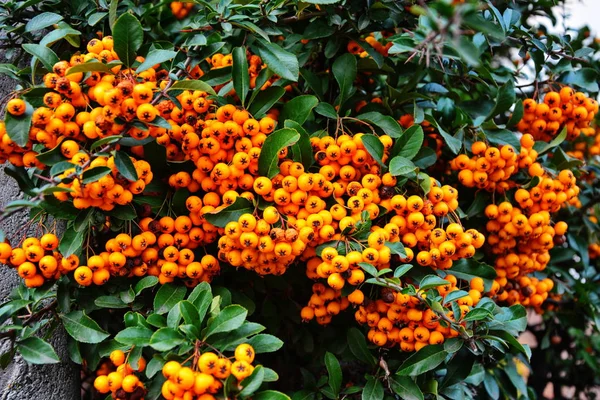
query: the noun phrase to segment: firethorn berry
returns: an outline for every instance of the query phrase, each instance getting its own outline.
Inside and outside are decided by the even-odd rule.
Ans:
[[[538,104],[531,98],[524,101],[524,115],[517,127],[521,132],[531,134],[536,140],[549,141],[566,127],[568,140],[574,140],[581,134],[593,134],[595,130],[590,124],[598,110],[598,104],[594,99],[588,98],[582,93],[574,93],[573,88],[564,87],[558,92],[548,92],[544,97],[543,102]]]
[[[26,105],[24,101],[20,99],[10,99],[6,106],[6,109],[8,113],[14,116],[20,116],[24,114],[26,110]]]

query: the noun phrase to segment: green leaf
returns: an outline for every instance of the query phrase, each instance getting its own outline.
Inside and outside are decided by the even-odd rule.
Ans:
[[[331,352],[326,352],[324,361],[327,369],[329,378],[328,382],[331,389],[336,397],[340,393],[342,384],[342,371],[339,362],[335,356]]]
[[[114,42],[114,50],[117,54],[121,62],[127,67],[131,67],[135,60],[137,54],[136,53],[143,43],[143,37],[144,35],[142,26],[137,18],[133,15],[129,13],[123,13],[116,21],[112,29],[112,34]]]
[[[204,214],[205,219],[214,226],[224,228],[226,224],[231,221],[236,221],[244,214],[253,212],[254,208],[251,202],[247,199],[240,196],[236,198],[235,202],[223,209]]]
[[[150,340],[150,345],[154,350],[164,352],[168,351],[181,344],[184,343],[185,339],[184,336],[174,329],[170,328],[161,328],[152,334]]]
[[[463,321],[479,321],[484,320],[488,318],[492,318],[493,317],[492,313],[488,310],[484,308],[474,308],[467,313],[463,319]]]
[[[395,146],[398,145],[400,150],[398,155],[407,159],[412,160],[419,152],[423,144],[424,138],[423,128],[419,125],[414,125],[406,130]]]
[[[560,134],[556,136],[553,140],[548,143],[544,142],[536,142],[534,145],[534,149],[541,155],[558,146],[563,142],[564,142],[567,136],[567,129],[568,128],[564,127]]]
[[[5,124],[6,132],[11,140],[20,147],[25,147],[29,139],[29,134],[31,126],[31,122],[34,110],[30,103],[25,100],[26,110],[21,116],[14,116],[9,113],[5,113]]]
[[[260,56],[267,65],[269,69],[282,78],[286,79],[293,82],[297,82],[299,73],[299,64],[296,55],[285,50],[277,44],[267,42],[262,39],[256,38],[255,44]]]
[[[104,166],[99,166],[86,170],[82,175],[82,183],[86,184],[95,182],[110,173],[111,173],[111,168]]]
[[[342,0],[303,0],[303,3],[316,4],[321,5],[325,5],[334,4],[339,2]]]
[[[82,311],[73,311],[67,314],[62,314],[61,318],[66,331],[76,340],[83,343],[100,343],[110,335],[99,327],[99,325]]]
[[[261,176],[272,178],[279,173],[279,154],[281,150],[296,143],[300,139],[300,135],[296,130],[288,128],[282,128],[268,135],[262,147],[259,158],[258,165],[258,171]]]
[[[248,64],[246,54],[246,47],[237,47],[233,49],[232,56],[233,56],[232,73],[233,85],[236,93],[240,99],[241,104],[244,105],[247,94],[250,89],[250,82],[248,70]]]
[[[372,355],[367,347],[367,343],[365,338],[362,332],[358,329],[353,327],[348,330],[347,337],[349,348],[352,354],[359,360],[369,365],[374,366],[378,363],[373,355]]]
[[[52,364],[60,362],[60,359],[51,345],[45,341],[37,337],[32,336],[17,342],[17,350],[26,361],[33,364]]]
[[[290,397],[280,392],[272,390],[267,390],[255,394],[252,397],[253,400],[291,400]]]
[[[247,315],[247,310],[239,305],[231,305],[226,307],[214,318],[209,320],[205,335],[205,339],[216,333],[227,332],[233,331],[242,325]]]
[[[280,349],[283,345],[283,341],[276,337],[272,335],[268,334],[259,334],[252,337],[248,342],[254,349],[257,354],[263,353],[274,352]]]
[[[416,171],[417,168],[413,162],[406,158],[401,156],[397,156],[390,160],[389,169],[391,176],[405,176]]]
[[[158,278],[154,276],[146,276],[136,283],[135,287],[134,288],[135,294],[136,296],[140,294],[143,290],[148,288],[153,287],[159,282]]]
[[[528,345],[524,345],[519,342],[514,336],[509,333],[505,331],[497,330],[488,331],[488,335],[496,336],[502,339],[506,342],[512,347],[527,357],[528,361],[531,357],[531,350]]]
[[[448,353],[444,349],[443,345],[428,345],[423,348],[409,357],[400,367],[397,374],[401,376],[409,376],[420,375],[435,368],[443,362]]]
[[[199,329],[202,321],[199,318],[198,310],[192,302],[186,300],[182,300],[184,301],[178,302],[179,306],[180,312],[183,317],[186,324],[195,325]]]
[[[361,137],[361,140],[366,150],[373,158],[377,163],[383,166],[384,165],[382,160],[384,153],[384,146],[381,142],[377,136],[370,134],[366,134]]]
[[[89,72],[101,72],[110,74],[114,74],[111,69],[115,66],[109,66],[95,59],[71,67],[66,71],[66,75],[69,75],[80,72],[84,73]]]
[[[185,80],[183,81],[177,81],[170,87],[169,91],[178,90],[194,90],[203,91],[212,95],[216,95],[216,93],[212,87],[204,81],[200,80]]]
[[[63,20],[62,16],[58,14],[50,12],[43,12],[43,13],[36,15],[28,21],[25,27],[25,32],[32,32],[46,28],[59,22]]]
[[[145,327],[135,326],[137,327],[132,327],[126,328],[120,332],[114,337],[116,341],[125,345],[132,346],[147,346],[150,344],[150,340],[153,335],[153,331]]]
[[[413,265],[411,264],[404,264],[400,266],[399,266],[394,270],[394,274],[392,275],[396,278],[399,278],[405,275],[409,270],[413,268]]]
[[[100,296],[94,300],[94,304],[99,307],[104,308],[116,309],[119,308],[128,308],[128,305],[119,298],[114,295],[108,295],[104,296]]]
[[[313,152],[312,147],[310,141],[310,137],[306,131],[302,127],[298,122],[287,119],[284,123],[285,128],[295,129],[300,135],[298,142],[292,145],[292,158],[294,161],[302,163],[305,169],[308,170],[312,165],[314,161]]]
[[[358,264],[362,269],[370,275],[372,276],[376,276],[378,275],[378,271],[377,268],[370,264],[365,262],[362,262]]]
[[[317,98],[312,95],[302,95],[296,97],[285,103],[279,120],[291,120],[296,122],[301,125],[307,120],[311,112],[319,103]]]
[[[255,98],[251,100],[248,110],[256,119],[262,118],[272,107],[285,93],[285,88],[278,86],[272,86],[264,90],[260,90],[260,88],[257,88],[258,94]]]
[[[336,105],[342,105],[351,97],[355,90],[353,84],[357,74],[357,63],[356,58],[353,54],[347,53],[336,59],[332,66],[332,71],[335,78],[338,83],[340,90],[340,94],[336,101]]]
[[[494,268],[488,265],[472,259],[463,259],[453,263],[453,265],[450,270],[450,273],[461,279],[468,281],[468,282],[475,277],[479,277],[484,280],[485,290],[488,291],[491,289],[492,282],[496,277],[496,272]]]
[[[374,377],[370,376],[367,379],[364,389],[363,388],[361,399],[364,400],[382,400],[384,397],[384,390],[383,385],[380,380]]]
[[[187,290],[185,286],[181,286],[173,284],[166,284],[161,286],[156,295],[154,299],[154,312],[158,314],[164,314],[168,312],[180,301],[185,297]]]
[[[207,282],[203,282],[198,285],[193,290],[188,297],[188,299],[198,309],[199,319],[201,323],[204,319],[212,301],[212,297],[211,288]]]
[[[368,112],[359,115],[355,118],[375,125],[382,129],[385,134],[393,138],[398,138],[402,137],[402,129],[398,122],[394,118],[390,116],[384,115],[378,112]]]
[[[260,364],[254,368],[254,369],[251,375],[244,379],[241,383],[242,389],[239,393],[240,398],[246,398],[252,395],[255,391],[259,389],[262,384],[264,380],[265,374],[264,368]]]
[[[81,249],[83,244],[84,235],[76,231],[73,227],[68,227],[62,237],[58,248],[63,257],[68,257]]]
[[[26,307],[32,303],[32,300],[18,299],[4,303],[0,307],[0,323],[4,322],[8,318],[14,314],[18,311]]]
[[[39,154],[37,156],[38,161],[48,166],[51,166],[63,161],[65,161],[65,157],[62,155],[61,148],[61,144],[59,144],[50,150]]]
[[[444,298],[443,304],[446,304],[459,299],[466,297],[469,293],[463,290],[457,290],[451,292],[447,294]]]
[[[126,179],[132,182],[139,180],[138,175],[134,165],[129,155],[121,151],[115,151],[114,157],[115,165],[120,174]]]
[[[427,275],[421,280],[419,285],[419,289],[424,291],[433,288],[440,286],[447,285],[450,283],[436,275]]]
[[[390,377],[390,385],[395,394],[397,394],[401,399],[406,400],[424,400],[424,396],[423,393],[419,387],[410,377],[394,375]]]
[[[48,71],[52,71],[53,66],[59,61],[59,59],[55,52],[45,46],[37,44],[28,44],[22,44],[23,49],[28,53],[36,57],[44,66]]]
[[[321,115],[331,119],[337,119],[339,116],[336,110],[331,104],[323,102],[320,102],[315,108],[315,112]]]
[[[147,70],[151,68],[155,65],[168,61],[176,57],[177,52],[172,50],[157,49],[151,51],[146,57],[144,61],[140,64],[136,70],[136,74]]]
[[[497,96],[495,105],[493,109],[489,114],[488,118],[492,118],[505,112],[515,103],[516,99],[516,94],[514,84],[514,82],[511,78],[506,84],[499,88]]]

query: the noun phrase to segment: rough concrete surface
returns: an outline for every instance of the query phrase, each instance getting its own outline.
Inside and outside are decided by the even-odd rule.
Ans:
[[[18,356],[8,368],[0,371],[0,400],[73,400],[81,398],[79,376],[80,370],[78,366],[70,361],[66,345],[67,341],[66,331],[56,329],[50,341],[61,360],[59,364],[45,365],[29,365]],[[3,172],[3,168],[0,168],[0,207],[9,202],[22,196],[14,180]],[[13,289],[20,282],[15,270],[0,265],[0,303],[5,301]],[[13,240],[14,235],[26,222],[28,217],[26,212],[16,213],[2,223],[1,229]],[[14,87],[14,82],[4,76],[0,76],[0,99],[7,95]],[[0,354],[6,351],[7,343],[0,343]]]

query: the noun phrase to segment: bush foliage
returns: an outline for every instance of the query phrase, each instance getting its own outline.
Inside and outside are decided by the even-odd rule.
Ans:
[[[8,232],[0,246],[0,260],[24,279],[0,309],[2,337],[11,342],[0,361],[5,369],[17,354],[33,365],[60,362],[48,339],[62,326],[69,336],[69,356],[95,383],[87,398],[144,399],[321,399],[540,398],[549,381],[558,397],[564,387],[586,396],[598,382],[598,219],[600,134],[596,135],[599,45],[586,28],[553,34],[562,1],[395,1],[321,0],[299,1],[60,1],[28,0],[1,4],[7,62],[0,70],[19,84],[6,101],[6,116],[0,127],[0,158],[26,197],[4,205],[2,218],[27,208],[31,221],[17,232]],[[533,349],[516,339],[527,329],[538,339]]]

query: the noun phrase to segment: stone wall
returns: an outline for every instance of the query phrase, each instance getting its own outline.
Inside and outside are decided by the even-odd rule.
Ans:
[[[50,341],[54,347],[61,360],[59,364],[45,365],[29,365],[18,356],[8,368],[0,371],[0,400],[75,400],[81,398],[79,376],[80,370],[78,366],[70,361],[66,346],[66,331],[57,329]],[[3,172],[3,168],[0,168],[0,207],[22,196],[14,180]],[[15,270],[0,266],[0,302],[4,302],[20,280]],[[21,212],[14,214],[5,220],[0,228],[12,239],[15,232],[27,222],[27,212]],[[14,82],[6,77],[0,75],[0,98],[4,98],[15,86]],[[6,342],[0,344],[0,353],[4,353],[7,346]]]

